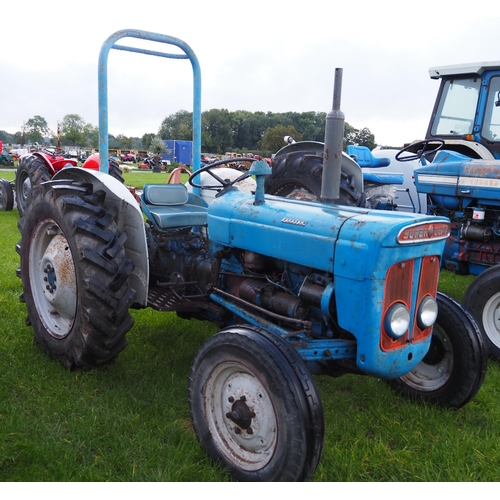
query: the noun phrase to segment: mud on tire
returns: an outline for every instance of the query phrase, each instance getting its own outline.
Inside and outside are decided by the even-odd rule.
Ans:
[[[124,247],[126,234],[118,230],[115,221],[116,211],[113,207],[104,209],[105,192],[101,191],[92,192],[92,186],[66,181],[52,181],[35,188],[36,201],[30,204],[25,214],[18,224],[22,239],[17,247],[21,262],[20,271],[23,289],[21,300],[25,302],[28,314],[27,323],[34,327],[35,340],[41,348],[53,357],[61,360],[68,369],[91,367],[104,364],[114,359],[126,345],[125,335],[134,324],[128,310],[134,300],[135,291],[128,286],[128,278],[133,269],[133,262],[126,258]]]

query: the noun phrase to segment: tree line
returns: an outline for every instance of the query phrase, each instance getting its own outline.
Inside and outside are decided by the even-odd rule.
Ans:
[[[202,113],[202,151],[209,153],[222,153],[228,151],[245,152],[243,151],[272,153],[284,146],[283,136],[292,136],[295,140],[324,141],[326,112],[288,112],[284,113],[237,111],[231,112],[226,109],[213,109]],[[160,126],[159,135],[162,139],[191,140],[192,134],[192,113],[182,110],[166,117]],[[368,128],[358,129],[345,122],[344,147],[350,144],[364,145],[372,149],[376,146],[375,138]]]
[[[250,152],[270,155],[284,146],[283,136],[291,136],[296,140],[324,141],[326,112],[288,112],[284,113],[237,111],[231,112],[226,109],[212,109],[202,113],[202,151],[206,153],[219,154],[230,151],[239,152]],[[98,127],[88,123],[78,114],[65,115],[56,132],[52,131],[43,117],[37,115],[26,121],[21,130],[13,135],[0,130],[0,140],[6,143],[27,144],[43,144],[48,140],[53,144],[60,144],[64,147],[71,146],[98,149]],[[192,140],[192,112],[181,110],[168,116],[163,120],[157,133],[146,133],[140,138],[121,135],[109,137],[109,146],[113,148],[128,149],[149,149],[153,140],[159,138],[166,140]],[[373,149],[376,145],[374,136],[368,128],[357,129],[345,122],[344,149],[350,144],[363,145]]]

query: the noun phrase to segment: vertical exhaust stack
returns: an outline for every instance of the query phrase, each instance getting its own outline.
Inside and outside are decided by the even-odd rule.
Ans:
[[[323,170],[322,177],[321,200],[326,203],[337,203],[340,197],[341,164],[342,158],[345,118],[343,113],[340,109],[341,92],[342,82],[342,68],[335,68],[333,104],[333,108],[327,115],[326,119]]]

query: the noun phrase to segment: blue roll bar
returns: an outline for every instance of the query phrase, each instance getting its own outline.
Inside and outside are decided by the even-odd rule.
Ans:
[[[98,78],[99,122],[99,148],[100,168],[101,172],[109,173],[108,158],[109,147],[108,132],[108,85],[107,64],[109,51],[113,49],[139,53],[172,59],[190,59],[193,71],[193,171],[197,171],[200,167],[201,161],[201,73],[198,60],[192,49],[183,41],[175,37],[134,29],[125,29],[117,32],[108,37],[102,46],[99,57]],[[119,40],[127,37],[141,39],[175,46],[181,49],[185,54],[173,54],[115,44]]]

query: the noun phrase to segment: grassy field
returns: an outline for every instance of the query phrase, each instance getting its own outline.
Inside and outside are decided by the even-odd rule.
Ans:
[[[33,343],[33,330],[25,325],[26,308],[19,300],[22,285],[14,273],[20,262],[14,246],[20,237],[17,228],[18,212],[0,212],[0,310],[2,318],[0,325],[0,481],[193,481],[230,481],[230,477],[207,458],[196,441],[190,422],[187,395],[188,374],[192,360],[202,343],[217,330],[213,325],[150,310],[134,311],[135,325],[128,335],[129,344],[116,361],[101,369],[70,372],[44,354]],[[318,482],[335,481],[498,481],[500,477],[500,373],[499,364],[490,361],[485,382],[475,399],[464,408],[453,411],[408,401],[394,394],[384,382],[371,377],[345,376],[337,379],[322,377],[316,379],[322,396],[326,422],[326,434],[324,454],[313,480]],[[440,283],[441,290],[460,299],[470,279],[443,272]],[[164,183],[165,174],[126,174],[126,183],[142,182],[138,176],[157,176]],[[0,172],[5,179],[10,172]]]

